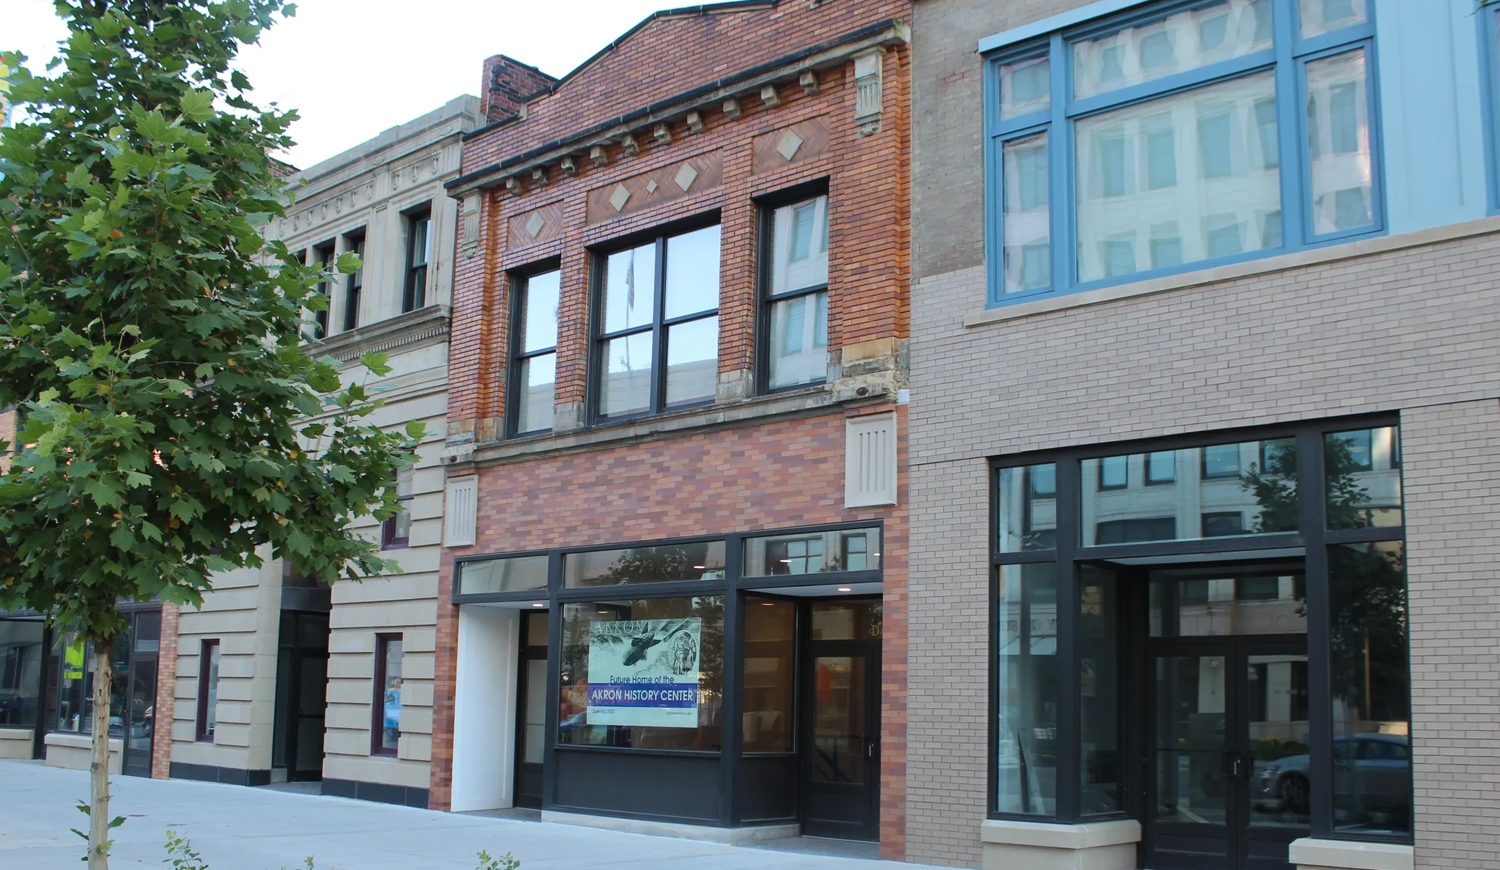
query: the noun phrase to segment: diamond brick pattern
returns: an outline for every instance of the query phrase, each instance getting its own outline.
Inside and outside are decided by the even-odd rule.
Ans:
[[[630,191],[622,184],[615,186],[609,198],[609,203],[617,213],[624,208],[630,197]]]
[[[807,119],[754,137],[752,148],[755,173],[760,174],[779,171],[792,164],[800,164],[815,160],[827,154],[830,148],[829,121],[826,115]]]
[[[798,150],[802,145],[804,140],[793,130],[788,130],[781,138],[776,150],[785,160],[790,161],[794,158]]]
[[[595,188],[589,192],[587,203],[587,222],[592,225],[655,208],[684,197],[701,195],[718,188],[723,177],[723,156],[715,150]]]
[[[508,222],[507,245],[510,250],[526,250],[553,240],[560,235],[564,226],[562,202],[552,202],[512,216]]]

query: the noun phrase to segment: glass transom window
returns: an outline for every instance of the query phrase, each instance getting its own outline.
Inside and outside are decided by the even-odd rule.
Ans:
[[[1161,3],[992,53],[990,71],[991,251],[991,305],[1284,252],[1383,229],[1373,88],[1369,87],[1374,28],[1370,10],[1362,0],[1205,0]]]

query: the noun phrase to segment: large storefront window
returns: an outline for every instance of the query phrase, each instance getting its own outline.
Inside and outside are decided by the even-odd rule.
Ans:
[[[1248,855],[1281,855],[1298,836],[1410,842],[1412,824],[1410,702],[1400,432],[1394,421],[1316,424],[1137,445],[1072,450],[995,465],[992,816],[1075,820],[1131,816],[1146,826],[1144,866],[1183,866],[1194,861],[1243,867]]]
[[[793,602],[752,595],[745,600],[745,647],[743,681],[743,721],[742,748],[745,753],[785,753],[794,750],[796,619],[796,608]]]
[[[1058,703],[1057,656],[1057,581],[1055,564],[1046,563],[1031,565],[1008,565],[1000,570],[996,589],[997,623],[997,687],[996,804],[999,812],[1051,816],[1056,810],[1058,753],[1057,744]]]
[[[722,737],[724,597],[720,596],[594,601],[564,605],[558,744],[665,750],[719,751]]]
[[[0,727],[35,727],[40,716],[41,692],[46,654],[44,647],[44,624],[38,620],[8,620],[0,620]]]
[[[1083,815],[1110,814],[1123,809],[1122,760],[1120,756],[1120,616],[1117,571],[1087,564],[1080,573],[1079,642],[1079,678],[1081,746],[1081,811]]]
[[[1334,734],[1333,761],[1334,826],[1339,831],[1411,834],[1412,777],[1410,735],[1410,681],[1408,658],[1404,545],[1398,541],[1333,546],[1328,552],[1330,585],[1331,711]]]
[[[515,643],[513,612],[522,616],[515,689],[483,676],[457,679],[458,704],[515,706],[517,740],[512,770],[517,804],[556,810],[725,827],[800,824],[808,835],[873,840],[879,832],[882,749],[881,711],[888,685],[881,677],[884,523],[868,518],[862,522],[732,533],[723,536],[467,557],[458,562],[452,601],[463,608],[458,644],[474,643],[488,654]],[[466,752],[460,741],[454,761],[455,783],[505,775],[492,752]]]

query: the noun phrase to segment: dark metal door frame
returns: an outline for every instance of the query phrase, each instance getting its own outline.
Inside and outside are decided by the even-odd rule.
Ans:
[[[1292,865],[1253,857],[1252,841],[1289,842],[1299,836],[1309,836],[1308,830],[1259,829],[1250,824],[1254,764],[1249,738],[1248,671],[1249,658],[1259,655],[1307,655],[1306,635],[1234,635],[1229,636],[1152,638],[1146,643],[1145,668],[1147,696],[1144,736],[1145,762],[1143,837],[1144,865],[1174,870],[1263,870]],[[1173,656],[1222,656],[1225,662],[1225,749],[1220,760],[1225,782],[1225,824],[1221,826],[1184,823],[1158,823],[1154,817],[1159,804],[1157,732],[1161,686],[1157,677],[1156,661]],[[1210,836],[1214,828],[1221,828],[1226,847],[1224,856],[1191,857],[1180,854],[1159,855],[1157,849],[1162,839],[1177,836]]]
[[[858,640],[805,640],[802,645],[801,682],[802,687],[800,736],[797,742],[800,751],[798,799],[803,835],[862,840],[877,840],[879,836],[880,751],[881,703],[881,638]],[[816,683],[815,662],[820,657],[844,657],[862,657],[865,662],[865,730],[870,733],[865,734],[863,798],[864,819],[857,829],[851,825],[842,833],[830,821],[817,819],[814,815],[818,786],[813,783],[812,776],[816,747],[815,734]]]
[[[541,809],[543,802],[543,791],[547,753],[543,749],[543,762],[527,764],[523,760],[524,755],[526,720],[526,702],[528,695],[528,663],[537,660],[547,662],[549,653],[548,638],[544,636],[540,645],[531,644],[529,615],[536,612],[549,613],[549,630],[551,622],[549,611],[540,610],[519,611],[519,619],[516,692],[513,786],[513,806]],[[522,791],[523,779],[535,782],[535,790]],[[542,679],[547,680],[547,670]],[[550,721],[550,715],[543,720]],[[544,698],[544,716],[546,702]]]
[[[278,712],[276,727],[284,730],[284,762],[288,781],[319,781],[323,778],[321,762],[315,770],[301,770],[299,763],[299,740],[304,718],[321,718],[326,725],[326,695],[323,717],[303,716],[301,703],[303,667],[304,660],[320,658],[325,662],[323,688],[326,693],[326,664],[330,655],[326,641],[321,649],[301,644],[303,620],[320,617],[327,628],[328,613],[319,612],[283,611],[280,629],[285,634],[290,629],[290,638],[281,637],[277,656],[286,655],[289,666],[286,675],[288,683],[285,695],[285,709]]]

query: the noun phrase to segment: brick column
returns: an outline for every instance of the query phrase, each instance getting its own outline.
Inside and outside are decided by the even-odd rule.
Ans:
[[[179,618],[180,606],[164,603],[162,610],[155,708],[151,777],[157,779],[169,779],[172,745],[172,727],[175,717],[175,708]]]
[[[1494,786],[1500,779],[1500,664],[1500,594],[1495,567],[1500,561],[1500,541],[1493,532],[1493,519],[1500,511],[1500,404],[1491,399],[1407,410],[1402,413],[1402,457],[1408,552],[1407,556],[1416,859],[1418,868],[1492,868],[1500,851],[1500,794]]]

